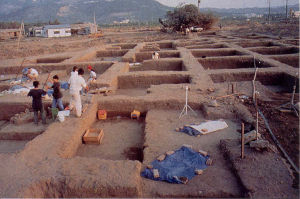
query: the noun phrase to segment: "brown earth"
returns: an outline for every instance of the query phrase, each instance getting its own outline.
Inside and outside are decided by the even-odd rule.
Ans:
[[[219,31],[215,27],[214,32],[196,33],[185,36],[181,34],[164,34],[155,29],[104,29],[104,36],[96,39],[80,36],[53,39],[37,38],[23,38],[18,51],[16,40],[2,41],[0,55],[0,69],[12,73],[19,71],[23,56],[28,58],[24,66],[31,64],[44,72],[46,68],[62,72],[62,79],[67,80],[71,67],[78,64],[86,69],[87,64],[94,64],[98,77],[94,88],[108,87],[112,92],[85,97],[82,97],[85,104],[88,103],[88,108],[81,118],[75,118],[73,114],[63,123],[55,122],[49,125],[45,131],[30,141],[26,142],[0,140],[0,180],[0,197],[246,197],[248,187],[253,193],[264,192],[253,196],[266,197],[276,197],[281,192],[288,192],[288,196],[295,197],[300,190],[290,188],[290,183],[282,184],[281,179],[291,182],[293,178],[285,164],[280,164],[269,171],[278,154],[263,154],[249,153],[250,160],[243,163],[237,160],[239,145],[228,145],[233,155],[230,164],[223,157],[225,151],[219,150],[220,140],[240,138],[238,131],[241,121],[246,122],[249,129],[254,127],[254,109],[251,103],[251,83],[254,73],[252,57],[257,57],[266,67],[259,68],[257,87],[260,93],[259,106],[269,121],[272,129],[280,142],[297,165],[299,158],[299,119],[291,114],[278,112],[275,107],[288,101],[290,94],[275,93],[288,90],[296,74],[297,68],[293,61],[291,66],[277,61],[270,56],[261,54],[239,44],[245,42],[256,49],[275,49],[268,42],[272,42],[276,48],[287,47],[297,40],[294,29],[278,33],[278,28],[286,28],[287,24],[278,24],[271,26],[253,23],[246,23],[239,27],[232,24]],[[172,184],[145,179],[140,176],[142,169],[160,155],[167,151],[179,148],[183,144],[190,144],[195,149],[207,150],[215,162],[201,176],[197,176],[186,185]],[[220,118],[225,119],[230,128],[199,137],[194,137],[173,131],[175,128],[191,123]],[[0,97],[1,120],[9,120],[11,116],[24,110],[31,105],[31,100],[24,96],[5,95]],[[103,144],[98,146],[86,146],[82,144],[82,136],[85,130],[93,127],[105,129]],[[144,60],[144,49],[148,44],[160,48],[161,52],[167,51],[160,61]],[[197,117],[189,110],[188,115],[178,119],[185,102],[185,86],[189,86],[189,104],[197,113]],[[110,114],[127,118],[110,118],[106,121],[96,121],[97,109],[105,109]],[[192,53],[195,48],[200,50],[201,59],[213,60],[212,67],[204,67]],[[139,122],[128,119],[130,112],[135,109],[140,110],[145,119]],[[132,69],[126,61],[135,62],[135,53],[141,53],[138,61],[143,61],[141,67]],[[233,82],[235,86],[235,92],[243,92],[240,98],[226,95],[231,94],[230,86]],[[272,143],[261,119],[259,119],[260,132]],[[247,66],[242,63],[235,63],[231,60],[242,60],[242,55],[247,56]],[[300,53],[294,45],[292,51],[284,51],[294,56]],[[64,103],[68,102],[70,97],[69,92],[64,92]],[[108,62],[98,58],[96,53],[104,54]],[[239,179],[243,177],[249,180],[249,187]],[[279,180],[269,182],[275,172]],[[232,164],[242,172],[235,172],[230,169]],[[260,174],[258,179],[252,176],[253,170]],[[212,103],[212,99],[217,99],[217,108]],[[230,67],[222,67],[227,59]],[[119,54],[113,55],[112,49],[117,49]],[[266,190],[274,184],[277,188]],[[43,82],[47,74],[41,75]],[[278,36],[288,36],[279,40]],[[45,101],[48,107],[51,101]],[[281,172],[277,172],[275,168],[280,168]],[[263,167],[264,160],[268,167]],[[275,50],[275,56],[280,52]],[[145,59],[150,59],[147,53]],[[29,124],[27,130],[33,127]],[[295,101],[299,101],[298,94]]]

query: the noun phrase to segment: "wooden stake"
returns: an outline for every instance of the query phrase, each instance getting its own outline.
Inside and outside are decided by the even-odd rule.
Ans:
[[[258,140],[258,107],[257,98],[257,94],[255,91],[255,102],[256,116],[256,140]]]
[[[232,85],[232,95],[234,92],[234,84],[232,83],[231,87]]]
[[[241,128],[241,158],[244,159],[244,123],[242,123]]]

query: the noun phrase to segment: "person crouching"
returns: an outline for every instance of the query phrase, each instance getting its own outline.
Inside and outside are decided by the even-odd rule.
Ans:
[[[88,69],[90,72],[90,76],[87,82],[88,86],[89,85],[95,82],[97,78],[97,75],[95,71],[92,67],[92,65],[91,67],[89,64]]]

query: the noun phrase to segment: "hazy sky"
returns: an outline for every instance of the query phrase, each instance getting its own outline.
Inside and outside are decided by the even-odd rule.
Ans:
[[[203,7],[225,8],[234,8],[253,7],[268,7],[268,0],[201,0],[200,8]],[[180,3],[192,3],[197,4],[198,0],[156,0],[166,5],[171,6],[176,6]],[[271,6],[280,6],[285,5],[286,0],[271,0]],[[298,0],[288,0],[288,4],[292,5],[296,4],[300,1]]]

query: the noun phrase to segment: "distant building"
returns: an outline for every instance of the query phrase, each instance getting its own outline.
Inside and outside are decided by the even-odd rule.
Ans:
[[[18,38],[20,34],[20,29],[1,29],[0,32],[0,38],[1,40],[10,39]]]
[[[29,28],[29,31],[28,36],[35,37],[42,37],[43,35],[43,27],[31,27],[33,28]]]
[[[72,24],[71,26],[71,30],[72,34],[84,35],[93,34],[97,33],[98,31],[98,26],[97,24],[89,23],[85,23],[81,24]]]
[[[71,36],[71,26],[69,25],[47,25],[43,27],[42,32],[43,37],[64,37]]]
[[[119,22],[117,21],[113,21],[114,24],[127,24],[131,21],[129,19],[125,19]]]
[[[294,13],[294,17],[299,18],[300,16],[300,11],[295,11]]]

